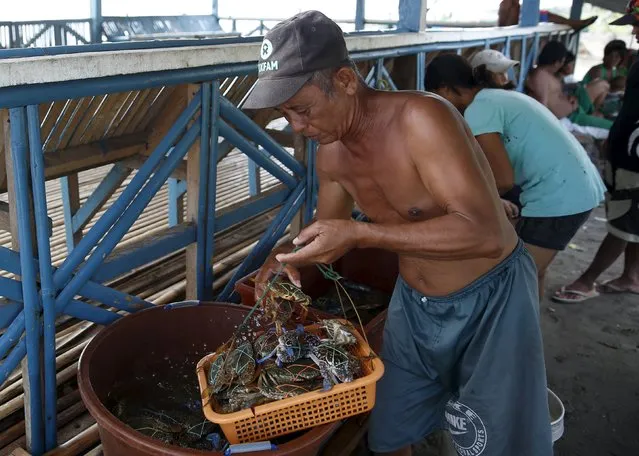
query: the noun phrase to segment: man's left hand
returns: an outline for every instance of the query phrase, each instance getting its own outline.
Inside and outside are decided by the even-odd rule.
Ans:
[[[276,259],[282,263],[289,263],[294,265],[317,264],[317,263],[328,264],[334,262],[356,246],[357,242],[357,222],[350,220],[336,220],[319,220],[301,231],[297,237],[293,240],[294,245],[303,247],[295,252],[287,254],[277,254]]]

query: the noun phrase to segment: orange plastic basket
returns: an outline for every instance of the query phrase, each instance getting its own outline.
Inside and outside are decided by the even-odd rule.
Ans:
[[[383,376],[384,365],[378,356],[369,356],[374,354],[357,330],[352,330],[358,341],[357,352],[363,357],[371,357],[370,361],[363,362],[363,375],[351,382],[334,385],[330,391],[314,391],[290,398],[275,401],[249,409],[227,414],[221,414],[214,411],[215,400],[207,394],[207,375],[210,364],[218,355],[214,353],[201,359],[197,366],[198,381],[201,392],[204,416],[210,421],[220,426],[228,441],[232,444],[262,441],[313,427],[370,411],[375,403],[376,382]],[[316,325],[304,327],[307,332],[315,332],[320,328]]]

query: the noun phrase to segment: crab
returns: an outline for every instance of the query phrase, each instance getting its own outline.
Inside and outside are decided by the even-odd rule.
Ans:
[[[312,348],[310,357],[318,366],[323,378],[323,391],[331,390],[332,386],[341,382],[352,382],[354,378],[360,374],[362,367],[360,360],[349,352],[346,347],[337,345],[331,342],[326,341]]]
[[[280,383],[277,378],[273,376],[269,369],[265,369],[261,373],[258,380],[258,388],[263,395],[274,400],[278,400],[296,396],[302,394],[319,389],[322,385],[322,379],[316,379],[299,382]]]
[[[244,342],[231,351],[227,356],[225,368],[229,370],[234,380],[236,379],[240,385],[247,385],[253,381],[255,377],[256,363],[252,344],[249,342]]]
[[[259,359],[267,357],[271,354],[278,344],[278,336],[275,332],[274,328],[270,328],[269,330],[265,332],[257,338],[253,344],[254,351],[257,358]]]
[[[283,363],[291,363],[303,358],[308,357],[311,352],[312,347],[319,345],[320,341],[319,337],[313,334],[305,332],[301,325],[294,331],[286,331],[278,337],[278,344],[269,354],[258,361],[258,363],[262,363],[275,355],[276,364],[281,367]]]
[[[208,376],[207,378],[210,392],[213,393],[217,393],[229,386],[233,379],[233,373],[227,368],[226,359],[226,353],[220,353],[212,362],[209,367]]]
[[[336,345],[343,346],[353,345],[357,343],[357,339],[352,332],[342,321],[332,319],[330,320],[323,320],[320,325],[324,330],[328,336],[329,340]]]
[[[308,308],[311,304],[311,298],[290,282],[278,282],[271,283],[271,285],[265,296],[262,306],[266,316],[275,324],[277,335],[282,334],[282,328],[284,324],[288,322],[293,314],[296,305],[300,306],[302,310],[302,315],[301,320],[304,321],[308,312]]]
[[[219,410],[223,413],[231,413],[248,408],[263,404],[269,400],[267,399],[255,385],[234,385],[220,394],[218,398],[218,404]]]

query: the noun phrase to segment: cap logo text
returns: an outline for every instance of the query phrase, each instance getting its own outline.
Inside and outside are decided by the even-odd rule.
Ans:
[[[279,63],[277,60],[275,61],[260,62],[258,65],[258,72],[261,73],[267,71],[273,71],[278,70]]]
[[[271,55],[273,51],[273,46],[270,40],[266,39],[264,39],[261,46],[260,52],[260,56],[262,60],[264,60],[268,59]]]

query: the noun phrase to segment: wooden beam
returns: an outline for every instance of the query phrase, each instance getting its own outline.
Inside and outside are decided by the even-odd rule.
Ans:
[[[115,162],[137,154],[146,148],[149,132],[142,132],[104,140],[47,153],[44,156],[46,170],[45,175],[47,179],[53,178]]]
[[[147,156],[138,154],[125,159],[121,163],[125,166],[130,169],[138,169],[147,161]],[[182,160],[182,161],[171,174],[171,178],[172,177],[182,180],[186,180],[187,172],[187,160]]]
[[[200,145],[198,140],[188,152],[187,159],[187,210],[185,222],[194,224],[197,227],[199,197],[200,155]],[[189,300],[197,299],[197,242],[186,247],[186,299]],[[198,92],[200,85],[189,85],[187,89],[188,91],[188,103],[196,96],[199,96]]]

